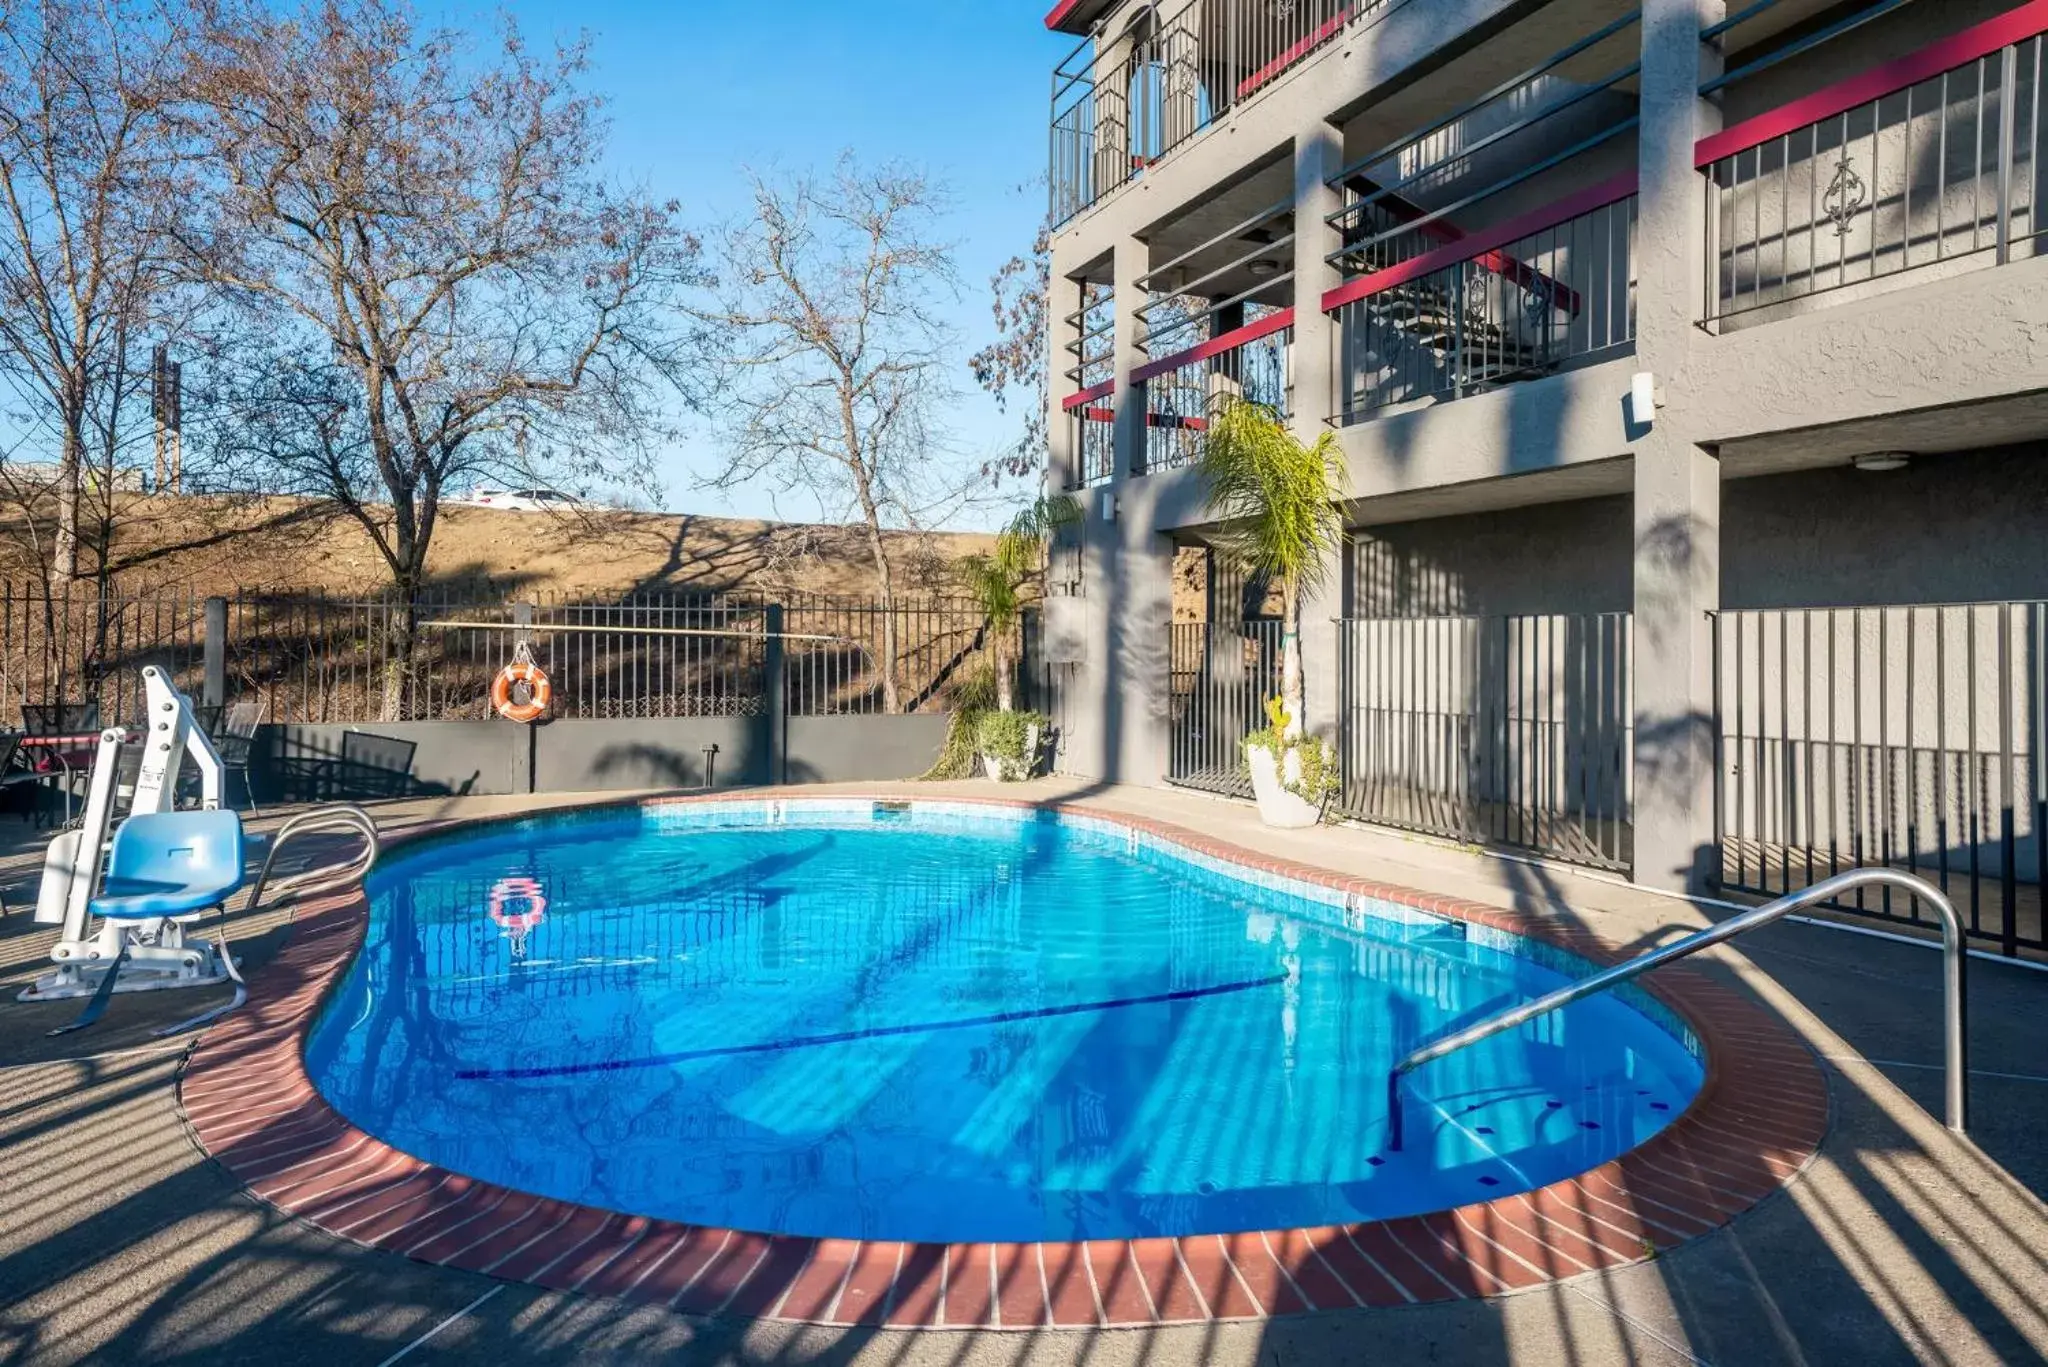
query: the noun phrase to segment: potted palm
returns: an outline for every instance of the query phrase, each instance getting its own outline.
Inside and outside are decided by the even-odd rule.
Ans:
[[[1319,822],[1323,805],[1337,786],[1337,765],[1329,746],[1304,734],[1304,682],[1300,640],[1301,598],[1318,583],[1342,537],[1342,522],[1335,503],[1343,481],[1341,449],[1334,433],[1324,431],[1312,444],[1300,441],[1273,407],[1232,397],[1212,415],[1195,471],[1206,488],[1208,506],[1223,525],[1213,544],[1244,569],[1278,583],[1283,601],[1282,694],[1267,704],[1268,726],[1245,738],[1245,758],[1262,821],[1274,827],[1309,827]]]
[[[993,551],[964,557],[956,568],[964,593],[977,604],[987,621],[997,707],[977,720],[977,744],[987,776],[1002,782],[1031,776],[1047,720],[1036,713],[1019,713],[1015,707],[1015,686],[1021,649],[1020,628],[1031,582],[1042,570],[1047,542],[1057,528],[1080,519],[1080,506],[1069,496],[1043,497],[1019,512],[997,537]]]

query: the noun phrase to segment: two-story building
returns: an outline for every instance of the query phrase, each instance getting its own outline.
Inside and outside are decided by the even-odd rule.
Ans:
[[[1854,863],[1895,862],[1947,880],[1988,945],[2043,948],[2038,885],[2048,818],[2042,655],[2048,578],[2048,252],[2042,251],[2044,0],[1643,0],[1062,0],[1046,23],[1080,40],[1051,83],[1052,478],[1088,508],[1056,575],[1052,661],[1067,773],[1235,790],[1238,744],[1273,684],[1278,638],[1260,593],[1204,562],[1205,498],[1189,469],[1216,401],[1241,394],[1280,408],[1303,439],[1334,429],[1346,455],[1348,545],[1306,618],[1311,724],[1340,747],[1346,816],[1620,869],[1646,885],[1773,892]]]

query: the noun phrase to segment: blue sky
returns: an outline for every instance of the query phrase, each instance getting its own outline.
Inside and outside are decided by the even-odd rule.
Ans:
[[[950,187],[954,208],[945,235],[955,243],[964,293],[952,312],[962,336],[959,403],[950,423],[965,461],[999,446],[1016,426],[974,387],[964,356],[990,338],[988,278],[1003,261],[1027,247],[1043,212],[1042,176],[1050,72],[1075,40],[1044,30],[1045,0],[785,0],[752,4],[721,0],[518,0],[511,7],[530,39],[588,33],[593,41],[592,89],[607,94],[613,122],[612,157],[619,172],[683,202],[685,217],[704,222],[730,216],[745,204],[741,167],[827,167],[844,148],[869,161],[900,159],[916,164]],[[759,517],[776,514],[764,494],[699,491],[692,482],[713,464],[708,433],[663,463],[668,508]],[[784,501],[781,516],[809,519],[817,509]]]

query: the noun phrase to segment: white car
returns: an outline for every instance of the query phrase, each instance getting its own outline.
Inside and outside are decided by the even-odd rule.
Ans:
[[[461,505],[522,512],[567,511],[587,506],[584,500],[559,491],[541,488],[506,490],[475,489],[465,498],[458,500]]]

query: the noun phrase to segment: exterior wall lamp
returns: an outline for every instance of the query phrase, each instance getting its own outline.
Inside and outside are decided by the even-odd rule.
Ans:
[[[1654,374],[1648,370],[1632,375],[1629,396],[1629,418],[1634,426],[1647,429],[1654,425],[1656,408],[1659,406]]]

